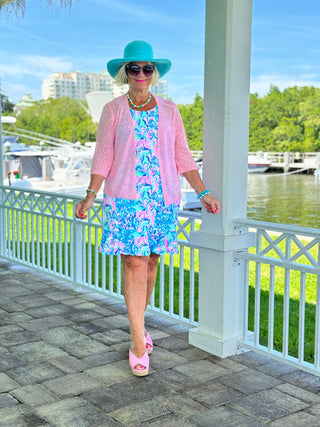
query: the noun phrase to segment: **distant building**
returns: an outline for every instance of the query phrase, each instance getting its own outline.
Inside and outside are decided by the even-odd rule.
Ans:
[[[53,74],[48,78],[44,80],[42,86],[42,99],[47,99],[51,98],[56,99],[64,97],[68,97],[74,99],[85,100],[86,93],[98,91],[106,91],[110,93],[113,98],[120,96],[128,91],[128,85],[119,86],[106,70],[100,74],[91,72],[91,73],[86,74],[80,71],[70,72],[71,73],[57,72]],[[167,81],[160,81],[156,86],[151,88],[152,92],[167,97],[168,89],[168,85]]]
[[[151,92],[155,94],[156,95],[161,95],[165,98],[168,98],[168,82],[165,80],[159,80],[157,85],[153,87],[151,87]]]
[[[33,99],[29,93],[26,93],[23,97],[13,108],[14,111],[17,116],[21,111],[22,110],[27,108],[33,106],[36,101]]]
[[[43,80],[42,91],[42,98],[47,99],[51,98],[56,99],[64,97],[75,99],[85,100],[86,93],[97,91],[107,91],[113,94],[114,88],[114,81],[107,72],[101,74],[95,73],[90,73],[86,74],[79,71],[67,73],[61,72],[57,72],[53,74],[47,79]]]

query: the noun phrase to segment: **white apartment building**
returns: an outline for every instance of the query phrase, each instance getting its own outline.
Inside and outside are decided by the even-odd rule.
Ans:
[[[48,78],[44,80],[42,86],[42,99],[47,99],[51,98],[55,99],[65,97],[76,99],[85,100],[86,93],[98,91],[109,91],[113,97],[119,96],[128,90],[117,85],[114,80],[107,72],[103,72],[102,74],[94,73],[93,72],[86,74],[80,71],[70,72],[71,73],[57,72],[53,74]]]
[[[85,100],[86,93],[98,91],[106,91],[110,93],[113,98],[120,96],[128,91],[128,85],[119,86],[106,70],[100,74],[91,72],[91,73],[86,74],[80,71],[68,72],[70,73],[58,72],[52,74],[49,78],[44,80],[42,86],[42,99],[47,99],[51,98],[55,99],[65,97],[76,99]],[[164,80],[160,80],[156,86],[151,88],[151,90],[154,94],[159,95],[168,96],[168,82]]]
[[[151,88],[151,92],[156,95],[160,95],[164,97],[164,98],[168,98],[168,82],[165,80],[159,80],[156,86],[152,87]]]

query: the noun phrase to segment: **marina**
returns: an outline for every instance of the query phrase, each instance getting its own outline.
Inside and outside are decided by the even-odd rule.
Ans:
[[[260,158],[260,164],[266,161],[269,165],[269,170],[273,170],[286,173],[290,171],[301,172],[307,171],[305,172],[312,174],[319,170],[320,166],[320,152],[254,152],[249,152],[249,159],[255,157],[258,164]]]
[[[18,188],[32,189],[79,196],[83,196],[87,187],[95,142],[89,142],[84,145],[80,145],[19,129],[14,131],[5,132],[3,140],[6,145],[7,138],[11,139],[14,151],[5,151],[4,169],[5,185],[11,185]],[[278,213],[278,208],[287,203],[283,209],[288,213],[295,204],[294,200],[288,201],[289,194],[296,200],[298,194],[305,199],[307,194],[313,193],[316,201],[317,199],[319,180],[319,153],[265,153],[257,152],[248,154],[248,216],[255,219],[272,221],[276,218],[283,216]],[[189,210],[201,208],[201,204],[197,199],[195,193],[184,178],[180,176],[182,194],[181,209]],[[274,210],[271,214],[269,211],[272,198],[266,202],[265,197],[270,198],[270,194],[277,195],[278,200]],[[202,173],[202,152],[192,152],[199,166],[200,175]],[[20,137],[27,138],[38,145],[28,146],[18,143]],[[261,213],[260,207],[264,202],[268,212]],[[309,220],[315,216],[311,213],[306,225],[313,226]],[[286,180],[284,175],[299,175]],[[296,215],[289,215],[290,221],[301,214]],[[258,217],[251,216],[253,212],[258,212]],[[102,190],[97,197],[103,198]],[[302,221],[294,224],[302,225]],[[259,190],[256,194],[255,186]],[[282,190],[275,189],[280,186]],[[315,224],[316,229],[320,224]],[[257,206],[252,207],[256,202]]]

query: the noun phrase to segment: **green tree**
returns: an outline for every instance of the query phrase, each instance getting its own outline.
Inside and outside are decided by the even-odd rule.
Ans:
[[[198,94],[196,94],[193,104],[181,105],[183,104],[178,105],[179,109],[183,122],[190,150],[202,150],[203,146],[203,101],[202,97]]]
[[[71,142],[79,141],[83,143],[89,139],[95,140],[97,125],[93,123],[91,119],[85,111],[77,101],[69,98],[61,98],[59,99],[52,99],[36,102],[34,106],[26,109],[22,110],[18,117],[16,124],[17,128],[21,128],[54,137],[64,139]]]
[[[1,110],[3,115],[9,114],[13,112],[13,109],[14,105],[3,92],[0,92],[1,106]]]
[[[251,95],[250,102],[249,147],[249,150],[254,151],[262,150],[263,151],[320,151],[320,89],[312,87],[304,87],[300,88],[296,87],[287,88],[282,92],[275,86],[271,86],[269,93],[265,96],[261,98],[256,94]]]

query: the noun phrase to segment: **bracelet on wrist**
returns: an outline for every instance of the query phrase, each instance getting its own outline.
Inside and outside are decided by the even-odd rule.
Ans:
[[[202,192],[197,196],[198,201],[199,200],[205,196],[206,195],[210,193],[209,190],[206,190]]]
[[[96,191],[93,190],[89,188],[86,190],[87,194],[90,193],[92,193],[96,199],[97,196]]]

